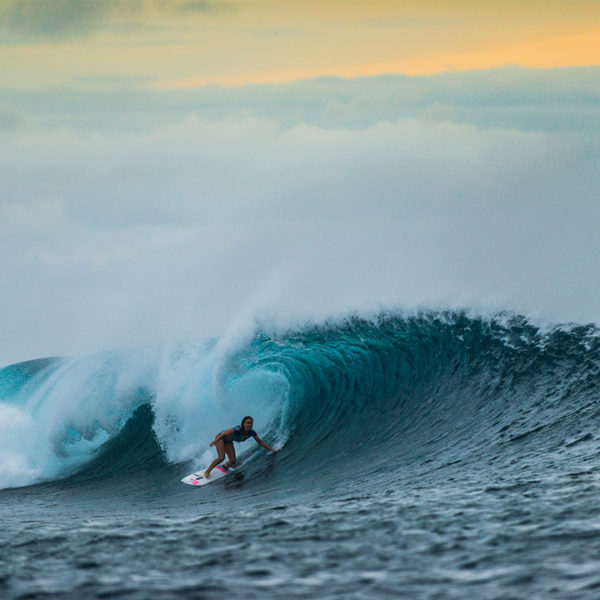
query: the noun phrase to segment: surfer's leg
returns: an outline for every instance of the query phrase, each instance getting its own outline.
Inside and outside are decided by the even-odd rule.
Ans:
[[[218,453],[218,457],[211,463],[204,473],[204,477],[208,479],[210,475],[211,470],[225,459],[225,443],[222,438],[215,443],[215,447]]]
[[[225,451],[229,459],[223,466],[226,468],[235,467],[236,461],[236,457],[235,448],[233,442],[226,442],[225,445]]]

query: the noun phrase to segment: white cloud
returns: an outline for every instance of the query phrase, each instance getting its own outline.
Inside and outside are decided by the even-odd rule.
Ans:
[[[348,128],[255,117],[242,118],[237,115],[209,121],[202,112],[139,129],[26,129],[6,133],[0,146],[0,364],[47,355],[79,353],[117,344],[142,343],[164,338],[203,337],[223,332],[240,314],[264,313],[283,320],[299,315],[324,315],[388,304],[408,308],[418,305],[510,308],[554,320],[600,321],[596,299],[600,290],[593,264],[599,254],[599,150],[593,135],[480,128],[472,124],[411,117]]]

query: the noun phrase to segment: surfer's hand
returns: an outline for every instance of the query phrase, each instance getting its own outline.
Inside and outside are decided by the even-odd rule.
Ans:
[[[215,445],[215,441],[212,441],[209,446],[211,447]]]

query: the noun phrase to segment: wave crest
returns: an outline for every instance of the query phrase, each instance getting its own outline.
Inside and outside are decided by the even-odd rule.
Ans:
[[[600,337],[594,325],[541,329],[520,316],[504,314],[488,317],[452,312],[433,312],[407,316],[388,313],[369,318],[357,316],[283,331],[263,327],[225,351],[217,341],[166,346],[128,352],[102,354],[78,360],[54,359],[19,364],[0,370],[1,487],[18,486],[83,472],[100,478],[142,466],[150,470],[196,457],[200,463],[209,459],[208,443],[219,430],[237,423],[244,414],[253,414],[261,436],[286,447],[288,471],[328,468],[337,472],[363,465],[384,471],[400,466],[411,468],[446,461],[470,462],[502,460],[526,444],[539,453],[591,433],[600,360]]]

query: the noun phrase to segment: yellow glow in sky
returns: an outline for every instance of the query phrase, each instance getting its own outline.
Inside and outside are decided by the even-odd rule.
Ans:
[[[63,85],[108,85],[139,84],[160,88],[182,88],[216,84],[235,86],[247,83],[274,83],[322,75],[353,76],[399,73],[413,75],[458,70],[491,68],[509,64],[527,67],[546,68],[600,64],[600,2],[556,1],[448,1],[424,2],[331,0],[327,2],[298,1],[194,2],[125,1],[104,4],[22,0],[0,4],[2,87],[27,88]]]

